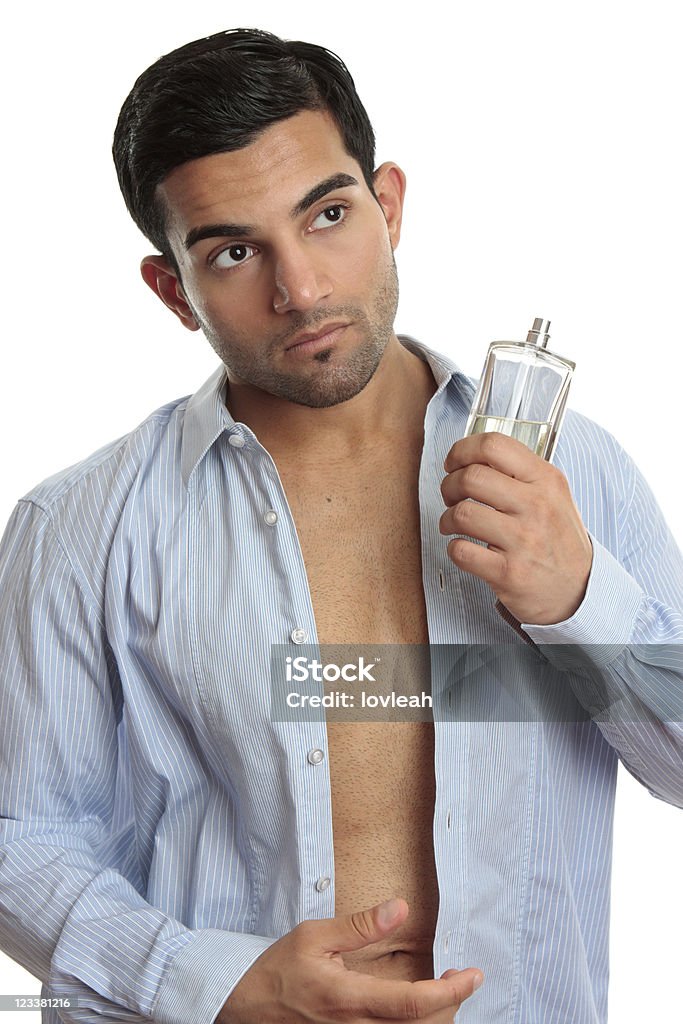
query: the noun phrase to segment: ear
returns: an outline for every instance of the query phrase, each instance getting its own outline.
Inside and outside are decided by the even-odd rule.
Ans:
[[[406,185],[406,177],[403,171],[394,163],[388,162],[382,164],[374,173],[373,177],[375,193],[384,213],[393,250],[397,247],[400,237],[403,204]]]
[[[188,302],[177,274],[169,262],[164,256],[146,256],[142,261],[140,268],[143,279],[161,300],[180,320],[187,329],[194,331],[199,330],[200,326],[196,319],[193,311]]]

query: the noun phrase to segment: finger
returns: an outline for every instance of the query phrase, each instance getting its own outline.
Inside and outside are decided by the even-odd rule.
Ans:
[[[447,553],[457,567],[478,577],[488,584],[496,593],[501,586],[506,576],[508,565],[505,553],[459,537],[450,541],[447,547]]]
[[[454,1014],[454,1007],[449,1007],[444,1010],[424,1018],[424,1024],[456,1024],[459,1019],[456,1014],[460,1011],[461,1002],[455,1010]],[[478,971],[473,984],[472,995],[480,987],[484,979],[482,972]],[[441,978],[447,978],[454,977],[460,974],[460,970],[450,969],[441,974]]]
[[[444,470],[450,472],[474,463],[480,463],[499,470],[509,476],[530,482],[538,478],[549,464],[534,453],[521,442],[516,439],[497,432],[492,432],[468,436],[457,441],[449,451],[444,464]]]
[[[357,1007],[359,1015],[399,1021],[429,1019],[430,1015],[438,1014],[449,1008],[453,1014],[458,1006],[476,990],[476,980],[484,976],[478,969],[469,968],[450,977],[414,982],[387,980],[350,972],[348,978],[350,1002],[345,1004],[352,1008]]]
[[[460,502],[443,513],[439,521],[440,532],[445,535],[456,533],[479,540],[503,550],[508,550],[517,543],[517,524],[513,517],[476,502],[466,500]]]
[[[527,499],[528,483],[516,479],[486,465],[473,463],[463,468],[455,470],[447,475],[442,482],[441,491],[445,504],[450,507],[460,501],[470,498],[506,512],[518,513],[522,510]]]
[[[305,922],[297,928],[299,940],[303,948],[312,954],[341,953],[360,949],[380,940],[393,931],[408,917],[409,909],[404,899],[395,898],[369,909],[334,918]]]

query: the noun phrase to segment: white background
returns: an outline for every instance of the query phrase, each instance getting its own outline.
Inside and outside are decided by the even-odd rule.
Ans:
[[[577,361],[571,403],[614,433],[641,466],[682,544],[680,419],[683,324],[681,309],[682,161],[680,139],[683,68],[676,3],[538,2],[527,0],[440,4],[424,0],[400,13],[397,3],[345,0],[345,4],[249,2],[138,3],[110,5],[33,3],[5,17],[3,69],[3,402],[0,408],[3,471],[0,486],[0,518],[4,524],[16,499],[38,481],[131,429],[155,407],[194,390],[217,364],[203,336],[184,331],[141,282],[137,267],[148,246],[124,211],[110,156],[111,136],[120,105],[137,75],[162,53],[201,35],[236,26],[258,27],[329,46],[346,60],[376,128],[378,163],[392,158],[408,175],[404,232],[397,256],[402,291],[397,327],[452,355],[465,371],[478,375],[490,339],[522,337],[534,315],[552,319],[552,349]],[[683,813],[648,794],[622,770],[620,776],[614,860],[610,1018],[615,1024],[680,1020]],[[35,981],[0,954],[0,993],[38,992]],[[32,1024],[36,1014],[6,1014],[2,1024]]]

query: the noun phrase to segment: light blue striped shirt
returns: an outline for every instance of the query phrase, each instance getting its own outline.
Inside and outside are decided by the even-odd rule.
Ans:
[[[250,428],[232,419],[224,403],[225,374],[222,365],[194,396],[164,405],[128,435],[35,487],[15,507],[0,547],[1,796],[0,847],[0,945],[49,986],[50,995],[77,998],[79,1007],[61,1013],[66,1021],[211,1022],[241,975],[270,943],[303,920],[335,915],[331,794],[327,757],[308,759],[311,750],[328,751],[324,721],[270,721],[270,646],[318,641],[310,593],[295,526],[275,465]],[[683,560],[642,477],[611,436],[578,414],[568,413],[554,461],[566,474],[595,550],[586,599],[572,618],[556,626],[523,626],[534,644],[570,644],[591,659],[593,674],[568,673],[561,648],[539,648],[538,668],[556,659],[578,701],[592,712],[582,721],[436,720],[434,843],[440,898],[433,952],[436,977],[448,967],[480,966],[487,980],[457,1014],[462,1024],[597,1024],[607,1019],[610,865],[617,757],[656,797],[683,806],[683,673],[673,645],[683,640]],[[497,612],[488,586],[452,565],[439,529],[444,456],[464,430],[473,384],[443,357],[402,337],[431,366],[438,388],[427,409],[420,477],[423,577],[431,644],[502,644],[535,653]]]

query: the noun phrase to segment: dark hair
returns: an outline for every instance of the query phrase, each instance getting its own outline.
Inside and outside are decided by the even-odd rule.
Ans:
[[[346,66],[336,54],[320,46],[300,41],[286,41],[268,32],[254,29],[235,29],[191,42],[160,58],[139,76],[121,109],[114,134],[113,155],[121,191],[133,220],[158,250],[174,262],[167,239],[163,204],[156,197],[156,188],[175,167],[202,156],[240,149],[251,143],[270,125],[304,110],[327,110],[335,120],[347,152],[357,161],[374,196],[373,181],[375,140],[373,130]]]

